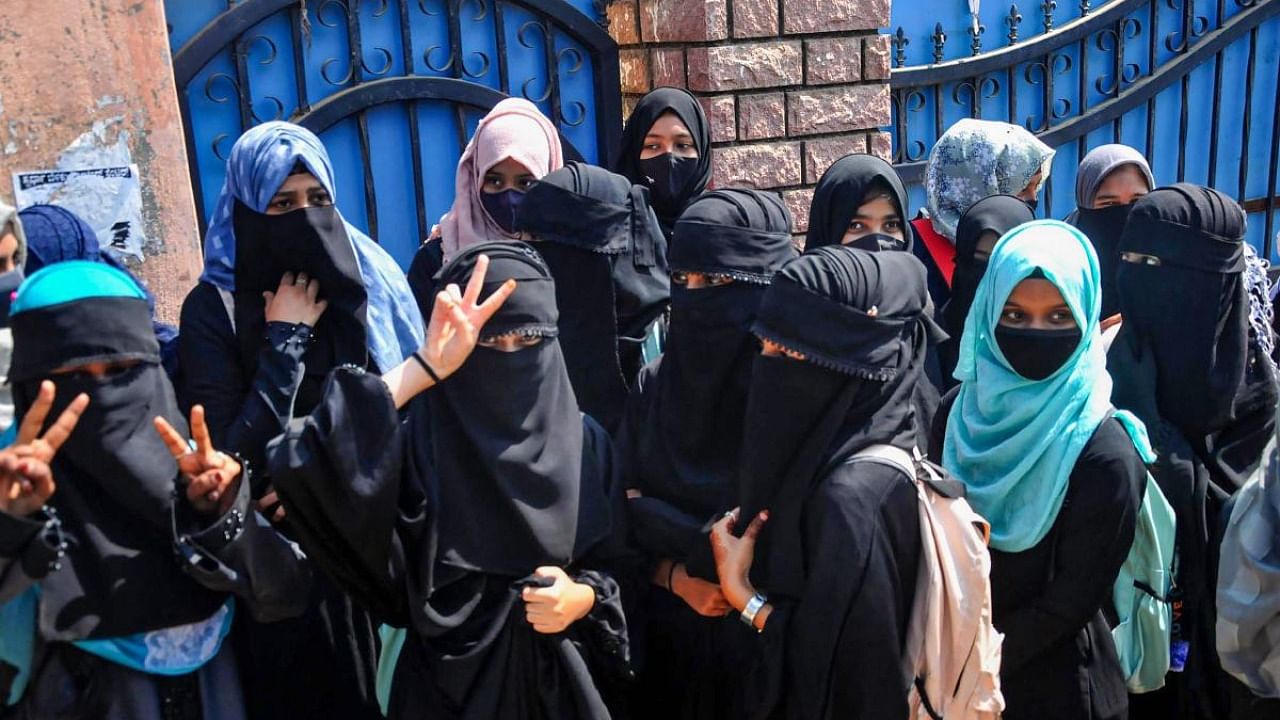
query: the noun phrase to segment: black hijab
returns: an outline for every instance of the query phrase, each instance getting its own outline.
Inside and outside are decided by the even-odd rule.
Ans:
[[[979,238],[988,231],[993,232],[999,237],[1021,224],[1032,221],[1036,218],[1030,207],[1022,199],[1009,195],[994,195],[983,199],[971,206],[961,217],[957,225],[955,267],[950,300],[942,310],[947,332],[957,340],[963,333],[965,320],[979,284],[987,269],[988,260],[975,258]]]
[[[429,506],[441,508],[435,535],[437,561],[458,568],[521,579],[542,565],[568,566],[605,535],[610,526],[604,479],[592,473],[599,468],[584,465],[584,427],[558,341],[554,282],[543,260],[531,246],[517,241],[475,244],[461,252],[440,271],[437,285],[466,284],[481,253],[489,256],[490,264],[483,294],[485,298],[510,277],[518,281],[517,289],[482,331],[485,338],[513,333],[543,337],[542,343],[510,353],[479,346],[463,366],[415,406],[414,412],[425,413],[430,438],[413,442],[415,465],[430,469],[423,473]]]
[[[56,399],[46,421],[51,424],[79,393],[88,393],[91,402],[51,465],[59,485],[49,504],[57,511],[71,540],[66,550],[66,567],[42,580],[41,627],[47,641],[114,637],[195,622],[209,617],[226,597],[204,588],[184,573],[174,556],[171,512],[178,474],[177,464],[151,423],[162,416],[184,436],[188,430],[162,366],[146,296],[127,274],[105,265],[85,262],[55,264],[32,276],[19,292],[12,318],[14,345],[9,381],[13,383],[16,417],[22,417],[34,404],[42,380],[48,378],[56,385]],[[51,374],[55,370],[96,362],[117,363],[123,361],[136,363],[97,378],[82,372]],[[62,302],[40,302],[61,295]]]
[[[743,417],[752,362],[760,346],[751,331],[758,305],[774,273],[794,256],[788,213],[777,195],[749,190],[729,189],[709,192],[696,199],[677,224],[670,262],[673,271],[719,273],[735,278],[727,285],[692,290],[673,283],[669,332],[666,347],[653,380],[645,387],[644,417],[635,427],[638,456],[646,461],[637,470],[647,495],[656,496],[696,519],[696,526],[732,505]]]
[[[1102,294],[1101,317],[1106,319],[1121,311],[1116,276],[1121,263],[1119,245],[1134,204],[1095,208],[1078,208],[1069,221],[1089,239],[1098,256]]]
[[[640,367],[640,346],[648,326],[665,311],[670,295],[665,238],[649,205],[647,191],[619,175],[584,163],[572,162],[545,177],[527,192],[517,218],[517,227],[533,237],[554,278],[559,316],[559,339],[569,375],[581,408],[612,431],[617,426],[628,391]]]
[[[235,327],[243,361],[251,376],[264,343],[266,321],[263,291],[275,292],[285,271],[302,272],[319,281],[321,299],[328,301],[328,307],[315,326],[314,339],[304,354],[305,371],[310,381],[299,391],[298,410],[306,413],[317,403],[319,390],[330,369],[345,364],[369,367],[366,318],[367,292],[344,221],[334,206],[304,208],[275,216],[257,212],[235,200],[233,218],[237,262],[235,266]]]
[[[1117,247],[1122,259],[1116,275],[1120,307],[1125,320],[1121,332],[1131,337],[1122,345],[1153,353],[1156,368],[1155,403],[1162,418],[1173,423],[1192,443],[1232,423],[1249,356],[1249,304],[1243,277],[1245,214],[1235,201],[1218,191],[1187,183],[1155,190],[1135,203]],[[1129,360],[1123,352],[1108,362]],[[1117,397],[1133,389],[1117,387]]]
[[[804,361],[760,355],[755,360],[746,415],[740,469],[740,517],[749,518],[765,508],[771,511],[752,570],[772,592],[798,594],[805,579],[801,511],[815,484],[858,451],[874,444],[888,444],[910,451],[921,432],[912,399],[922,375],[931,324],[924,266],[911,254],[872,252],[841,246],[812,249],[780,270],[761,303],[754,329],[757,336],[806,355]]]
[[[697,98],[687,91],[679,88],[663,87],[649,92],[637,104],[631,114],[624,129],[620,149],[616,157],[614,170],[628,178],[633,183],[651,189],[651,202],[664,233],[671,239],[676,221],[692,200],[705,191],[711,177],[711,136],[705,112]],[[640,155],[643,149],[645,137],[658,119],[667,112],[673,112],[689,130],[693,137],[698,156],[688,180],[673,199],[654,194],[651,179],[641,168]]]
[[[852,154],[839,159],[828,168],[818,182],[810,209],[808,231],[806,237],[806,249],[840,244],[851,221],[860,206],[867,202],[869,193],[878,188],[887,188],[902,220],[905,244],[898,247],[896,241],[884,235],[868,236],[853,245],[870,250],[888,249],[910,251],[914,244],[914,231],[909,221],[908,196],[902,181],[892,166],[877,156],[865,154]],[[875,246],[863,245],[865,241]]]

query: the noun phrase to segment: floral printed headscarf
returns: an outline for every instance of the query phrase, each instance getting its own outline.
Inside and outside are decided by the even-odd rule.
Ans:
[[[927,209],[935,231],[954,242],[958,220],[970,206],[988,196],[1000,194],[1015,195],[1023,190],[1039,171],[1047,178],[1055,151],[1022,127],[1002,122],[964,119],[951,126],[939,139],[931,151],[926,170]]]

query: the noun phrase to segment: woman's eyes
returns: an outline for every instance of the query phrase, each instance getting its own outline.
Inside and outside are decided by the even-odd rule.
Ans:
[[[271,203],[271,207],[275,209],[281,210],[285,210],[289,209],[292,205],[292,199],[281,199]]]
[[[721,274],[711,274],[707,276],[707,284],[710,286],[719,286],[731,283],[734,279],[730,276]]]
[[[1064,310],[1052,312],[1049,318],[1050,322],[1054,324],[1074,324],[1074,317],[1069,311]]]
[[[691,143],[677,143],[676,148],[682,150],[696,150],[696,146]]]
[[[850,231],[859,232],[863,232],[867,229],[865,224],[860,221],[855,220],[850,222],[848,229]]]
[[[1021,324],[1026,318],[1025,313],[1020,310],[1005,310],[1002,314],[1002,319],[1013,324]]]
[[[327,206],[332,204],[332,199],[328,192],[321,191],[310,195],[308,199],[309,204],[313,206]]]
[[[901,230],[903,225],[901,221],[894,220],[887,222],[882,226],[882,230],[895,231]]]
[[[688,281],[688,273],[677,271],[673,271],[670,275],[672,282],[681,285],[687,285]]]
[[[535,185],[537,181],[532,178],[523,178],[517,182],[520,189],[526,191],[531,188]]]

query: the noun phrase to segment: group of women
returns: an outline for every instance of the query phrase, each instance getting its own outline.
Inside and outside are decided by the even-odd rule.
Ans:
[[[556,128],[528,101],[504,99],[479,124],[458,165],[455,199],[405,272],[334,208],[335,176],[320,140],[296,124],[264,122],[238,139],[206,238],[204,274],[183,305],[179,333],[154,321],[147,291],[57,208],[1,212],[0,250],[28,271],[9,308],[15,426],[0,466],[0,718],[74,718],[890,718],[922,716],[907,653],[931,556],[917,476],[866,454],[889,446],[960,481],[966,501],[989,523],[990,619],[1003,636],[999,682],[976,718],[1275,718],[1280,687],[1280,541],[1274,459],[1277,376],[1267,267],[1244,242],[1244,211],[1219,191],[1185,184],[1159,188],[1144,157],[1118,144],[1094,149],[1078,169],[1077,210],[1066,222],[1035,219],[1036,200],[1054,152],[1020,127],[973,120],[954,125],[933,148],[926,173],[928,206],[913,214],[901,178],[879,157],[852,154],[830,165],[816,188],[802,254],[794,246],[792,217],[774,193],[710,187],[711,139],[700,102],[682,89],[659,88],[635,106],[613,171],[566,159]],[[1164,506],[1176,519],[1176,558],[1162,588],[1130,570],[1152,513]],[[1157,673],[1118,636],[1138,595],[1173,616]]]

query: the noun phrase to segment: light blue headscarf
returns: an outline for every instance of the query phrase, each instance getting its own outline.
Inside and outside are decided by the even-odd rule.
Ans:
[[[945,468],[966,485],[968,502],[992,524],[991,547],[1008,552],[1018,552],[1035,546],[1050,530],[1064,501],[1069,477],[1082,450],[1111,409],[1111,383],[1099,330],[1101,300],[1098,259],[1087,237],[1073,227],[1053,219],[1026,223],[1005,234],[996,245],[966,320],[955,377],[963,383],[949,417],[942,458]],[[1082,332],[1082,343],[1056,373],[1041,381],[1028,380],[1015,372],[1000,350],[994,332],[1010,292],[1037,269],[1058,288]],[[1124,411],[1116,413],[1145,460],[1154,458],[1142,423]]]
[[[317,136],[303,127],[288,122],[271,121],[247,130],[234,144],[227,166],[227,176],[205,238],[205,271],[200,279],[230,292],[235,289],[236,244],[233,225],[234,201],[238,200],[254,211],[263,212],[299,160],[335,198],[333,171],[328,154]],[[403,272],[388,253],[350,223],[345,224],[359,264],[367,295],[367,328],[368,350],[380,370],[385,371],[397,366],[422,344],[423,320]]]

